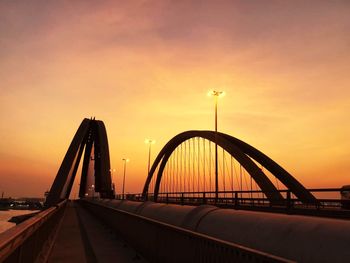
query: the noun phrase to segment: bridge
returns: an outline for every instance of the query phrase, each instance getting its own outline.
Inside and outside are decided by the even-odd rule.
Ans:
[[[75,134],[52,185],[42,211],[0,235],[0,262],[229,262],[343,262],[350,258],[350,210],[345,209],[348,203],[338,197],[340,189],[307,189],[293,176],[272,159],[251,145],[227,134],[210,131],[188,131],[178,134],[167,143],[159,153],[149,171],[142,193],[128,194],[116,193],[111,178],[110,162],[107,133],[103,122],[95,119],[84,119]],[[82,158],[82,168],[78,200],[68,200]],[[92,183],[96,194],[91,196]]]

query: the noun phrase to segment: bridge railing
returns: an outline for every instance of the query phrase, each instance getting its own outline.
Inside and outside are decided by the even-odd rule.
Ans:
[[[193,205],[198,205],[207,204],[231,208],[238,208],[242,209],[247,208],[267,209],[298,210],[307,210],[312,211],[316,210],[321,211],[333,211],[344,210],[349,207],[349,201],[340,199],[340,188],[318,188],[314,189],[307,189],[316,197],[317,201],[312,203],[303,203],[289,190],[283,189],[278,191],[284,198],[284,202],[278,202],[274,203],[269,200],[262,191],[257,190],[251,191],[219,191],[217,200],[215,197],[215,192],[162,192],[158,194],[157,202],[172,204]],[[153,193],[149,193],[146,197],[141,194],[128,194],[124,196],[118,195],[115,197],[118,199],[124,199],[138,201],[154,201],[154,197]]]
[[[98,217],[119,234],[133,247],[147,259],[151,262],[249,262],[292,262],[292,261],[240,245],[230,242],[225,241],[196,232],[148,218],[139,215],[124,211],[102,204],[85,200],[81,200],[81,204]]]
[[[0,262],[33,262],[37,261],[42,262],[46,262],[47,253],[50,249],[58,224],[63,215],[67,200],[60,203],[41,212],[16,226],[15,226],[0,234]]]

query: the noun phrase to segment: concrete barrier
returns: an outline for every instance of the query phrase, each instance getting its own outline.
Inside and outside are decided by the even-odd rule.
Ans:
[[[81,200],[81,204],[112,228],[121,236],[146,259],[152,262],[172,263],[185,262],[286,262],[294,262],[273,255],[230,242],[225,241],[173,225],[162,222],[133,213],[114,208],[102,203],[92,202]],[[148,204],[143,204],[139,202],[136,204],[125,203],[123,209],[128,210],[132,207],[139,207],[145,205],[144,209],[156,205]],[[163,213],[169,212],[168,209],[160,209],[160,205],[157,209]],[[189,215],[186,207],[186,212],[181,215],[184,218]],[[173,216],[178,212],[172,212]],[[184,222],[181,219],[177,222]],[[144,210],[140,209],[140,213]]]
[[[65,200],[58,204],[45,210],[0,234],[0,262],[46,262],[50,248],[53,243],[55,234],[60,221],[62,218],[67,201]]]
[[[149,202],[139,202],[126,201],[123,205],[119,205],[118,210],[127,211],[143,217],[179,227],[215,238],[237,244],[270,254],[289,259],[302,262],[343,262],[350,258],[350,221],[346,220],[317,217],[294,215],[227,209],[223,209],[213,206],[206,205],[200,206],[191,206],[171,205]]]

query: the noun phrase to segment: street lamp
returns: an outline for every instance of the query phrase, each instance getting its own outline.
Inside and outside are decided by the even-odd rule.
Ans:
[[[124,171],[123,180],[122,195],[122,199],[125,199],[124,194],[125,187],[125,183],[126,167],[126,163],[129,162],[129,159],[127,159],[123,158],[122,160],[124,163]]]
[[[226,94],[225,93],[224,91],[219,91],[211,90],[213,91],[209,91],[207,95],[210,96],[214,96],[215,100],[215,200],[217,203],[218,197],[218,156],[217,137],[217,112],[218,98],[220,97],[222,97]]]
[[[151,146],[153,143],[154,145],[156,141],[151,139],[145,139],[145,144],[148,144],[149,146],[148,162],[148,173],[147,173],[149,176],[150,166],[151,150]]]
[[[153,143],[154,145],[156,141],[151,139],[145,139],[145,143],[149,145],[148,161],[148,165],[147,176],[146,178],[148,178],[150,171],[150,167],[151,151],[151,146]],[[152,189],[152,184],[151,187]],[[148,188],[149,190],[149,187]]]

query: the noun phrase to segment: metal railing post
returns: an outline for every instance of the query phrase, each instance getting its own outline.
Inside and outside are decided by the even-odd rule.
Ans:
[[[291,193],[289,189],[287,192],[287,197],[286,195],[287,199],[287,210],[290,210],[291,208],[291,204],[292,206],[291,201]]]
[[[234,194],[234,204],[236,208],[239,204],[238,201],[239,203],[238,197],[238,193],[237,190]]]

